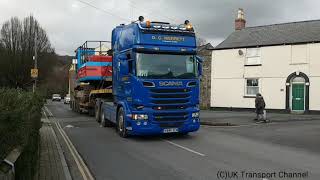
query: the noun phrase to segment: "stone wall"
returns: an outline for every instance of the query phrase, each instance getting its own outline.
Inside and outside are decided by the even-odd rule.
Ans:
[[[212,54],[212,50],[210,50],[214,47],[209,43],[208,44],[198,47],[198,56],[202,57],[203,59],[203,74],[201,79],[200,94],[201,95],[200,102],[200,106],[202,109],[206,109],[210,108],[210,104],[211,84],[211,68]]]

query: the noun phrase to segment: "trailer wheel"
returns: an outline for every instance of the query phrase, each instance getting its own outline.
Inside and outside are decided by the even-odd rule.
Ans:
[[[101,118],[100,111],[101,105],[95,105],[95,117],[96,121],[100,123],[101,121],[100,116]]]
[[[122,107],[121,107],[118,112],[117,119],[117,129],[118,133],[121,137],[126,138],[128,136],[127,131],[125,126],[125,122],[124,111]]]
[[[105,115],[101,107],[100,109],[101,119],[100,117],[101,121],[101,126],[104,127],[111,127],[112,125],[112,124],[109,120],[105,118]]]

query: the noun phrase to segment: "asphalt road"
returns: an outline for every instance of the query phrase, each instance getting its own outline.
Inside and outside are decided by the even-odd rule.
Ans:
[[[143,137],[132,137],[125,139],[119,137],[113,128],[102,128],[95,122],[94,118],[72,112],[68,106],[58,102],[49,102],[47,106],[54,116],[54,120],[59,122],[86,163],[95,178],[99,180],[139,180],[143,179],[148,180],[205,180],[218,179],[229,175],[229,179],[262,179],[261,177],[251,178],[248,173],[277,173],[271,179],[301,179],[316,180],[320,179],[320,121],[279,123],[232,127],[212,127],[202,126],[200,130],[187,136]],[[279,178],[280,172],[293,173],[307,172],[307,178]],[[70,161],[68,166],[73,166]]]

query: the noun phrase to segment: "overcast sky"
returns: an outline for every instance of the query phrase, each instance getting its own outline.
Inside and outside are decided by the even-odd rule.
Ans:
[[[22,18],[32,14],[35,16],[42,26],[47,32],[52,43],[58,54],[63,55],[73,55],[73,51],[86,40],[110,40],[112,28],[121,23],[127,23],[131,20],[136,19],[139,15],[143,15],[147,19],[154,21],[164,21],[178,23],[183,23],[185,19],[189,19],[201,37],[215,45],[219,43],[229,35],[234,29],[234,21],[238,7],[245,9],[245,17],[247,21],[247,26],[253,26],[305,20],[320,19],[319,0],[245,0],[143,0],[41,0],[0,0],[0,25],[11,17],[16,16]],[[102,9],[98,10],[79,1],[87,2]]]

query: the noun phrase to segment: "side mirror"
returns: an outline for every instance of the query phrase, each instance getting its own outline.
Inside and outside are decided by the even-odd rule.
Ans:
[[[202,75],[202,67],[203,59],[201,57],[197,56],[196,55],[196,59],[198,64],[198,73],[201,78]]]

